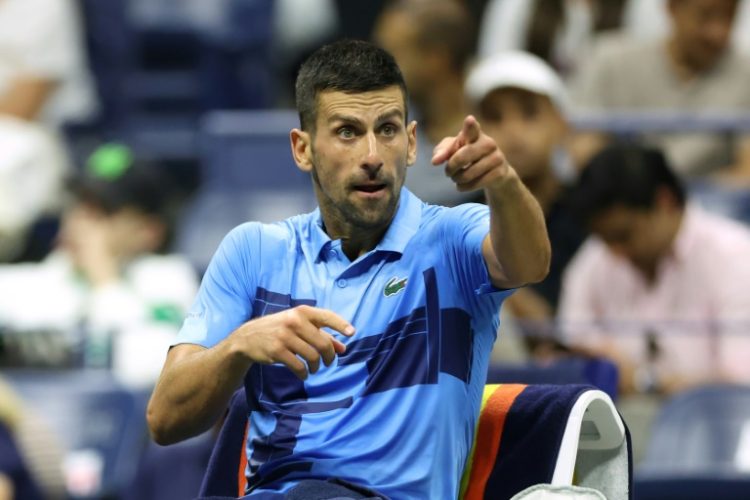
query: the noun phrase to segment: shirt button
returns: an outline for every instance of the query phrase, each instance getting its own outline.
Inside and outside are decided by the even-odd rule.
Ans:
[[[343,288],[347,286],[347,280],[345,279],[338,279],[336,282],[336,283],[339,288]]]
[[[337,250],[333,249],[332,248],[329,252],[329,257],[332,258],[337,258],[338,256],[338,254]]]

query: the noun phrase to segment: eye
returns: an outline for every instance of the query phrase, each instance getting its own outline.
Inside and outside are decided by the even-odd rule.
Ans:
[[[395,125],[391,124],[386,124],[382,126],[381,131],[382,134],[388,137],[392,137],[395,136],[398,131],[398,129]]]
[[[355,135],[354,131],[351,127],[347,126],[344,126],[339,128],[336,132],[338,136],[339,137],[343,139],[351,139],[355,137]]]

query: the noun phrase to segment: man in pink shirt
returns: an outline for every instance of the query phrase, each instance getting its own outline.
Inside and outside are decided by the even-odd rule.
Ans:
[[[564,275],[559,316],[566,341],[575,346],[612,357],[621,368],[622,389],[625,393],[642,391],[668,393],[699,384],[723,381],[750,383],[750,255],[750,230],[737,222],[709,213],[687,202],[684,188],[659,151],[630,145],[609,147],[593,158],[582,174],[575,193],[576,206],[593,233],[571,262]]]

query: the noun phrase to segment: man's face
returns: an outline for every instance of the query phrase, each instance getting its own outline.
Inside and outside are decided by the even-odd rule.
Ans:
[[[660,259],[669,252],[672,242],[672,234],[669,228],[668,213],[665,208],[658,204],[652,208],[634,208],[618,204],[595,216],[591,222],[591,230],[605,242],[610,250],[619,256],[627,259],[638,268],[646,270],[653,269]]]
[[[715,64],[728,47],[733,23],[738,4],[737,0],[672,0],[669,5],[673,26],[674,39],[683,57],[689,65],[698,70],[707,70]]]
[[[354,227],[362,229],[381,229],[391,222],[398,205],[400,190],[404,183],[407,167],[416,160],[416,122],[406,125],[404,94],[397,85],[385,89],[361,93],[347,93],[336,91],[325,91],[318,94],[316,129],[310,136],[310,167],[319,203],[323,213]]]
[[[491,91],[479,104],[479,119],[485,131],[496,141],[510,163],[516,170],[522,179],[531,179],[543,173],[549,168],[552,154],[555,147],[561,144],[567,132],[566,122],[548,97],[517,88],[508,87]]]

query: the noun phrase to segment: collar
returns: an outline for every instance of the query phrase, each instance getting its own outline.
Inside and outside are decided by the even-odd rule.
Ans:
[[[423,203],[406,188],[402,187],[398,206],[395,215],[383,237],[374,250],[392,252],[403,254],[408,243],[416,233],[420,225]],[[309,251],[316,256],[316,260],[321,258],[321,253],[328,250],[330,246],[334,243],[323,229],[323,222],[320,209],[316,208],[310,215],[308,226]]]

